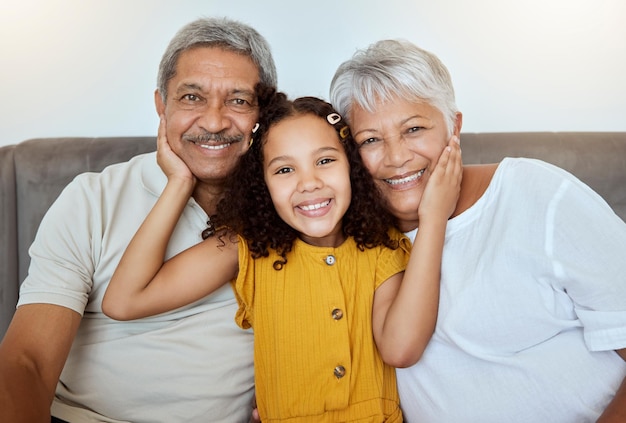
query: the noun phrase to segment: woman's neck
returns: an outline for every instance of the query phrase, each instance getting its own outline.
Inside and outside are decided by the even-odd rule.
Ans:
[[[459,197],[455,209],[449,219],[456,217],[461,214],[474,205],[487,189],[499,164],[494,162],[493,164],[473,165],[467,165],[463,167],[463,174]],[[405,233],[413,230],[419,227],[419,219],[398,220],[398,226],[399,230]]]

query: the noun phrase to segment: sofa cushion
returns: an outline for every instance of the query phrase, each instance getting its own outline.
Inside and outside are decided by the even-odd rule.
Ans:
[[[16,200],[14,154],[15,146],[0,147],[0,246],[4,250],[0,256],[0,338],[4,333],[13,315],[17,298],[18,276],[16,208]]]

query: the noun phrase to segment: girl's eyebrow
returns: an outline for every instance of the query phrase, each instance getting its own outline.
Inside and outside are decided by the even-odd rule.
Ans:
[[[287,161],[294,156],[284,155],[280,155],[282,156],[277,156],[268,162],[266,167],[270,167],[273,163],[281,161]],[[338,152],[340,151],[337,147],[325,146],[327,147],[322,147],[314,151],[313,153],[316,154],[324,153],[330,151]]]

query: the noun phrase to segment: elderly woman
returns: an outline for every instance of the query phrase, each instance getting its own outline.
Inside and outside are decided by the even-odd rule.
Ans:
[[[539,160],[506,158],[498,164],[465,166],[458,204],[448,223],[441,273],[441,291],[437,329],[427,349],[417,365],[397,371],[402,407],[408,422],[547,422],[554,423],[626,421],[626,269],[626,225],[600,197],[570,173]],[[436,56],[406,41],[383,40],[356,54],[338,68],[331,85],[331,102],[348,120],[362,156],[402,230],[412,238],[419,227],[419,203],[437,160],[452,136],[460,136],[462,117],[455,104],[454,91],[447,69]]]

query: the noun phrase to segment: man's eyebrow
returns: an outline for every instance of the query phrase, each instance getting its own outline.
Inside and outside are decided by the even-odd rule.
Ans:
[[[256,96],[255,91],[253,90],[242,88],[240,89],[234,89],[231,91],[230,92],[231,96],[233,94],[237,94],[237,95],[241,94],[245,95]]]
[[[193,83],[185,83],[187,84],[183,84],[176,89],[177,94],[178,93],[186,91],[202,91],[202,87],[200,85]]]
[[[189,91],[203,92],[203,87],[196,83],[186,83],[179,86],[176,90],[177,93]],[[228,90],[228,95],[247,95],[253,97],[257,96],[254,89],[240,88],[235,88],[229,91]]]

